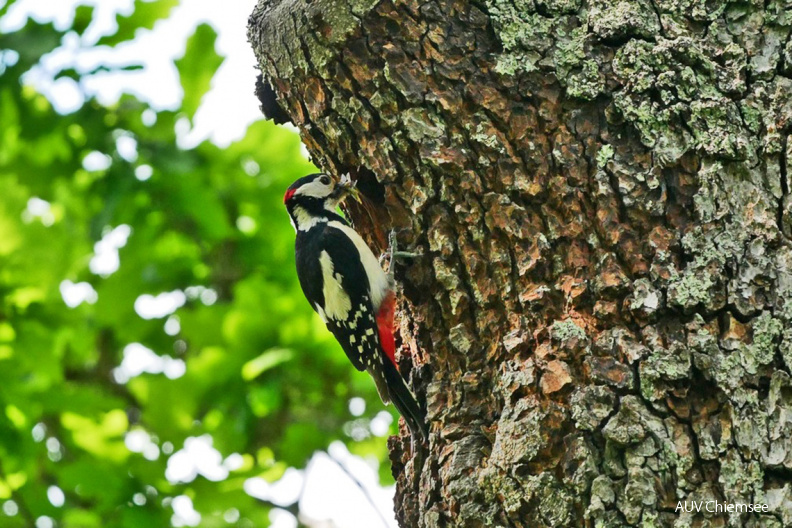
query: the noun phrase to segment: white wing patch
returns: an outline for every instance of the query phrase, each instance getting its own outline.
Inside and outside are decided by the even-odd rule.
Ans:
[[[323,279],[324,315],[327,319],[331,319],[345,321],[351,309],[351,300],[343,288],[341,283],[342,279],[341,275],[335,272],[333,263],[331,258],[327,252],[323,250],[320,254],[320,263]]]
[[[315,307],[316,311],[317,312],[324,323],[327,323],[327,318],[325,314],[325,312],[321,305],[319,303],[315,303]]]
[[[389,282],[387,276],[381,267],[378,260],[365,242],[355,230],[337,221],[330,221],[328,225],[342,231],[353,243],[357,249],[366,274],[369,282],[369,290],[371,294],[371,299],[374,310],[377,311],[390,288]]]

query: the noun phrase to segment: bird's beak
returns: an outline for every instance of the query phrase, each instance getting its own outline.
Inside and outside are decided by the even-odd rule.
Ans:
[[[334,192],[340,202],[347,196],[351,196],[355,200],[361,202],[360,193],[356,186],[356,182],[353,182],[349,176],[349,174],[344,174],[336,185]]]

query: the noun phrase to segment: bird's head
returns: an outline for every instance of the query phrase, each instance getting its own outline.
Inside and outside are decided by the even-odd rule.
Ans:
[[[328,175],[323,173],[316,173],[298,179],[289,187],[284,195],[284,202],[296,230],[308,230],[319,222],[342,219],[336,212],[336,208],[348,195],[358,199],[358,191],[348,175],[343,176],[340,181],[336,181]]]

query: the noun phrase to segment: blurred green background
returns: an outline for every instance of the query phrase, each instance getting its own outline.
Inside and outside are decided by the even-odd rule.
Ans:
[[[160,110],[130,93],[105,106],[89,93],[61,115],[26,74],[47,55],[94,24],[94,5],[80,5],[60,25],[28,19],[0,36],[0,527],[52,527],[269,526],[276,510],[283,526],[294,526],[298,505],[256,492],[281,479],[288,468],[304,469],[316,452],[346,453],[339,441],[378,470],[382,486],[391,484],[385,437],[389,422],[370,380],[354,370],[301,295],[293,269],[293,232],[281,202],[285,187],[314,168],[300,153],[300,139],[294,132],[261,120],[252,123],[243,138],[221,148],[206,139],[191,148],[177,147],[177,128],[190,125],[224,57],[215,50],[216,32],[210,21],[195,28],[176,64],[184,96],[178,109]],[[134,12],[116,15],[117,29],[79,45],[122,47],[171,14],[176,1],[134,2]],[[79,69],[66,63],[61,69],[47,66],[52,80],[71,79],[76,86],[97,73],[123,73],[143,69],[143,64],[101,64]],[[253,62],[250,81],[238,84],[239,93],[253,92]],[[16,3],[11,0],[0,7],[0,21]],[[377,516],[363,525],[386,523]]]

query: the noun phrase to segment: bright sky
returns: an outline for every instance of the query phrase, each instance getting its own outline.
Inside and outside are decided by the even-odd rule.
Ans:
[[[243,136],[248,125],[261,117],[253,91],[256,73],[254,56],[246,40],[246,22],[256,0],[227,0],[222,3],[199,0],[184,0],[173,10],[169,19],[158,22],[152,31],[139,31],[134,41],[115,48],[91,47],[101,35],[115,31],[115,13],[131,13],[135,0],[18,0],[0,21],[0,33],[20,29],[29,16],[41,22],[53,21],[60,30],[70,26],[76,4],[95,5],[94,20],[83,36],[67,35],[60,48],[49,54],[24,78],[49,98],[60,113],[73,112],[91,95],[108,105],[116,101],[122,92],[132,93],[158,110],[178,108],[183,94],[173,60],[184,54],[185,41],[199,23],[209,22],[218,33],[217,50],[225,59],[197,113],[193,130],[180,130],[180,144],[186,148],[208,138],[222,147]],[[290,469],[280,481],[271,484],[261,479],[249,479],[244,488],[250,495],[286,505],[299,498],[303,525],[330,528],[396,528],[392,503],[394,487],[380,488],[375,463],[350,454],[342,442],[334,442],[325,453],[317,453],[304,470]],[[159,448],[144,429],[135,429],[127,434],[126,447],[151,460],[168,455],[166,477],[173,482],[188,482],[198,477],[223,481],[239,462],[241,455],[216,451],[210,435],[189,438],[183,446],[173,446],[166,442]],[[132,342],[123,350],[123,360],[113,372],[117,382],[124,383],[143,372],[177,378],[185,373],[185,363]],[[145,319],[162,318],[167,333],[178,333],[179,321],[173,312],[184,303],[185,296],[197,295],[208,304],[214,303],[210,290],[199,292],[162,292],[159,296],[143,295],[134,303],[137,314]],[[97,243],[90,267],[93,272],[104,277],[113,273],[119,266],[118,248],[123,247],[130,233],[129,226],[118,226]],[[78,82],[66,77],[53,82],[54,72],[68,66],[85,73],[101,65],[123,65],[143,62],[143,70],[117,73],[97,73]],[[63,301],[72,308],[83,302],[96,303],[97,295],[89,283],[61,282]],[[188,496],[173,497],[173,526],[197,526],[201,518]],[[287,511],[278,511],[271,517],[275,528],[296,528],[297,520]],[[385,440],[391,415],[383,412],[372,421],[372,432]],[[25,213],[45,220],[49,212],[49,203],[33,200]],[[48,499],[56,508],[64,505],[64,494],[56,485],[48,489]],[[365,411],[358,398],[349,404],[355,416]],[[233,523],[240,513],[228,510],[226,520]],[[44,441],[44,433],[33,428],[34,437]],[[52,446],[46,445],[55,457],[60,446]],[[135,502],[147,500],[142,496],[132,498]],[[44,526],[51,519],[40,518]]]
[[[253,93],[256,73],[254,56],[246,40],[246,22],[256,0],[227,0],[219,10],[217,3],[204,0],[183,0],[172,12],[168,19],[157,22],[153,31],[139,31],[134,41],[112,48],[91,46],[104,34],[116,31],[115,13],[132,13],[134,0],[17,0],[0,23],[0,31],[14,30],[24,25],[28,15],[39,21],[53,21],[60,30],[70,26],[76,4],[94,5],[94,20],[82,37],[75,34],[67,35],[60,48],[46,56],[40,65],[33,70],[26,79],[49,97],[59,112],[68,113],[81,105],[86,95],[95,96],[106,105],[117,100],[122,91],[133,94],[157,109],[177,109],[182,97],[178,74],[172,60],[183,55],[187,38],[199,23],[208,22],[218,31],[217,52],[225,58],[196,117],[195,127],[188,135],[190,145],[208,137],[221,146],[241,137],[251,122],[261,118],[257,101]],[[143,70],[116,73],[102,72],[87,77],[78,83],[68,77],[52,81],[53,73],[64,67],[73,67],[81,72],[90,72],[100,65],[121,66],[140,62],[145,66]]]

